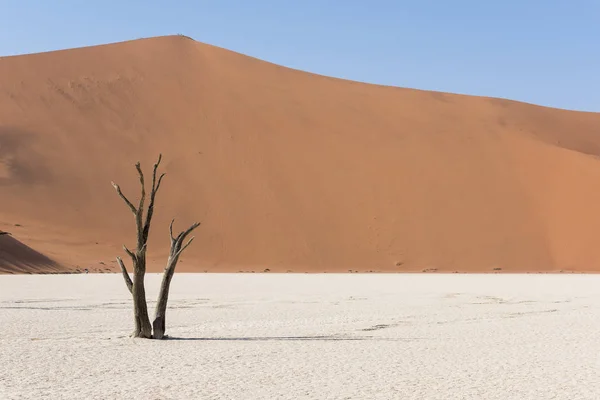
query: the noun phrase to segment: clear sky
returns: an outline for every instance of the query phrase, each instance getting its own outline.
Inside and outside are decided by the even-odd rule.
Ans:
[[[600,112],[600,0],[278,0],[146,0],[0,0],[0,55],[11,55],[75,47],[161,35],[181,33],[200,41],[223,47],[279,64],[316,73],[372,83],[507,98],[556,107]]]

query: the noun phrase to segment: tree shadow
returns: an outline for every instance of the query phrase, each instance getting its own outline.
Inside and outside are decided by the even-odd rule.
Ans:
[[[267,342],[272,341],[410,341],[415,339],[393,338],[383,338],[366,336],[360,337],[349,337],[327,336],[285,336],[263,337],[174,337],[170,336],[164,338],[164,340],[185,341],[263,341]]]

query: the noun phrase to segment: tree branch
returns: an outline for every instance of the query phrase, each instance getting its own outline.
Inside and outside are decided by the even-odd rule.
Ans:
[[[162,180],[166,174],[167,173],[162,173],[158,180],[158,182],[155,188],[154,194],[155,192],[155,195],[158,191],[160,187]]]
[[[142,171],[140,162],[137,162],[135,166],[138,172],[140,182],[141,186],[141,195],[138,209],[138,213],[143,213],[143,209],[145,198],[146,193],[145,192],[145,187],[144,176]]]
[[[172,269],[174,270],[176,266],[179,257],[182,253],[192,242],[194,238],[192,237],[183,247],[182,244],[183,242],[188,235],[200,225],[200,223],[195,223],[186,230],[179,233],[176,238],[173,237],[172,232],[172,228],[174,220],[171,221],[170,227],[171,243],[171,247],[169,259],[165,271],[167,272]]]
[[[126,253],[131,257],[134,264],[136,263],[137,259],[136,255],[124,245],[123,244],[123,248]]]
[[[144,224],[143,231],[144,237],[148,238],[150,227],[151,221],[153,216],[155,199],[162,180],[165,175],[164,173],[160,176],[157,183],[156,177],[157,175],[157,170],[159,166],[162,159],[162,154],[159,154],[158,160],[154,165],[153,170],[152,181],[152,185],[149,204],[145,222]]]
[[[120,257],[116,257],[118,263],[120,267],[127,287],[130,293],[133,294],[133,283],[122,260]]]
[[[136,216],[137,216],[137,211],[135,207],[125,196],[122,192],[119,186],[113,182],[111,182],[113,187],[114,187],[118,194],[121,198]]]
[[[172,220],[169,227],[170,236],[172,244],[175,240],[175,238],[173,236],[173,226],[175,219],[172,219]]]
[[[176,260],[185,249],[190,245],[194,238],[192,237],[183,247],[182,244],[183,242],[188,235],[200,225],[200,223],[195,223],[186,230],[187,231],[182,231],[177,237],[176,239],[173,239],[171,251],[172,258]],[[172,230],[172,222],[170,228],[172,232]],[[173,267],[176,264],[174,263]]]
[[[181,245],[181,244],[189,234],[199,226],[200,226],[200,223],[198,222],[196,223],[195,223],[191,226],[185,231],[180,233],[178,237],[179,245]]]
[[[154,165],[153,169],[153,173],[152,190],[154,192],[156,188],[156,178],[157,170],[159,166],[162,159],[162,154],[159,153],[159,156],[157,161]]]
[[[191,237],[189,241],[176,253],[175,257],[179,257],[184,250],[192,243],[195,237]]]

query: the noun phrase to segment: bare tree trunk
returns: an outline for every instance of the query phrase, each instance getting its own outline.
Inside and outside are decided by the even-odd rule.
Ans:
[[[174,221],[172,221],[170,225],[171,248],[169,257],[165,268],[155,311],[155,318],[153,322],[153,337],[156,339],[164,339],[166,328],[166,312],[171,280],[174,274],[177,263],[182,252],[190,245],[194,238],[193,237],[183,246],[183,242],[190,233],[201,224],[195,223],[185,231],[181,232],[177,237],[173,237],[172,229]]]
[[[145,338],[152,338],[152,326],[151,326],[148,312],[146,298],[144,282],[145,272],[145,267],[144,270],[137,271],[134,275],[133,287],[132,291],[134,310],[134,315],[135,329],[133,335],[134,337]]]

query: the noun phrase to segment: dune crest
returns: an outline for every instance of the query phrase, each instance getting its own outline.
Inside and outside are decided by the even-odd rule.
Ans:
[[[26,221],[33,226],[51,226],[53,232],[34,228],[28,233],[68,265],[114,267],[114,256],[122,255],[121,244],[133,245],[135,224],[109,183],[115,180],[131,198],[140,193],[133,165],[138,159],[148,169],[160,151],[167,174],[159,199],[150,244],[150,268],[163,268],[169,246],[167,225],[173,215],[182,226],[197,220],[204,222],[195,235],[198,245],[190,248],[178,270],[199,271],[421,271],[427,269],[442,271],[600,271],[600,247],[596,243],[600,220],[600,114],[553,109],[512,101],[364,84],[297,71],[181,37],[170,36],[53,52],[0,58],[0,222]],[[55,245],[57,237],[70,243]]]

